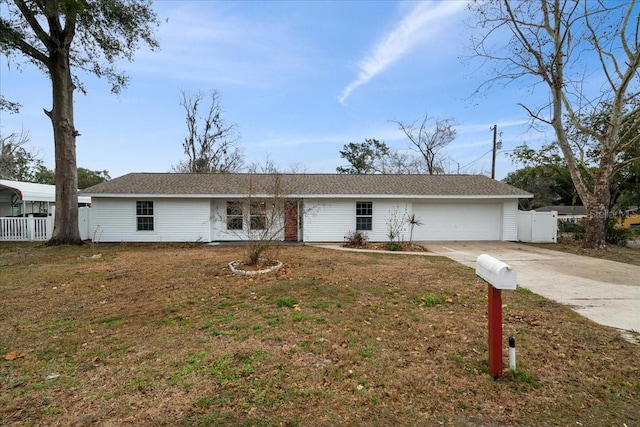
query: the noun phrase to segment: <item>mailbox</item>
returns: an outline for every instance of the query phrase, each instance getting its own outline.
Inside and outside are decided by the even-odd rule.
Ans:
[[[478,256],[476,263],[476,274],[486,281],[496,289],[515,290],[517,285],[516,280],[516,272],[512,267],[501,261],[486,254],[482,254]]]
[[[495,380],[501,375],[502,369],[502,303],[501,290],[515,290],[517,285],[516,282],[516,272],[512,267],[501,261],[486,254],[483,254],[477,257],[476,268],[476,274],[488,283],[488,342],[489,352],[488,363],[489,373]]]

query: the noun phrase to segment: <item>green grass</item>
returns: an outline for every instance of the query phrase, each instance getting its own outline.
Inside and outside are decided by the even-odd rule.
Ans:
[[[281,307],[292,308],[298,304],[298,302],[296,298],[292,297],[281,297],[277,299],[277,307]]]

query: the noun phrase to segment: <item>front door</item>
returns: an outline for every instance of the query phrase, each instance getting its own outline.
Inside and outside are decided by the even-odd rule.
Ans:
[[[298,217],[299,213],[297,201],[287,201],[285,204],[285,222],[284,235],[285,241],[298,241]]]

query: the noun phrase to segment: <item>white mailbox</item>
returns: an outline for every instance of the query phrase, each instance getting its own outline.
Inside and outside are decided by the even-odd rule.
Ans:
[[[515,290],[517,285],[516,280],[516,271],[509,265],[487,254],[482,254],[478,256],[476,263],[476,274],[493,286],[494,288],[499,289]]]

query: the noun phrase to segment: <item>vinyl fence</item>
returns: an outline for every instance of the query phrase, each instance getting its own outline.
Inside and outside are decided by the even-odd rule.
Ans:
[[[556,243],[558,230],[557,211],[546,212],[524,211],[518,211],[518,240],[523,242],[544,243]]]

